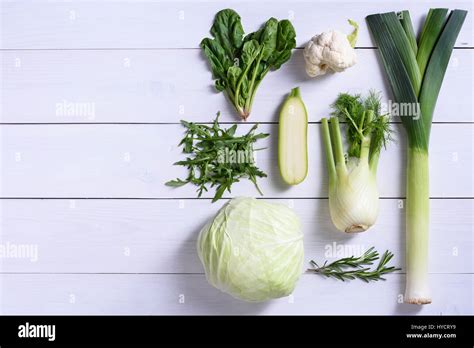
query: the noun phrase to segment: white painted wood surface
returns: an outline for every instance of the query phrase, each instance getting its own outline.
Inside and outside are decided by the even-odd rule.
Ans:
[[[472,1],[386,1],[382,2],[344,1],[151,1],[67,1],[0,1],[0,244],[35,244],[38,258],[0,258],[0,314],[470,314],[474,314],[473,160],[473,44]],[[196,199],[193,187],[170,189],[162,183],[185,172],[171,164],[182,157],[177,144],[183,132],[178,119],[209,123],[219,109],[225,122],[237,120],[224,96],[213,92],[209,69],[197,46],[207,34],[214,15],[220,8],[233,7],[241,14],[245,31],[255,30],[267,17],[293,18],[299,47],[318,31],[334,28],[348,29],[342,9],[361,24],[357,65],[341,75],[328,76],[314,82],[305,76],[301,49],[296,50],[291,60],[281,69],[268,75],[260,88],[250,122],[264,122],[259,128],[273,135],[261,144],[269,148],[258,154],[258,164],[270,177],[259,182],[266,198],[292,206],[301,218],[305,239],[305,259],[325,260],[327,248],[334,242],[359,247],[375,246],[381,251],[389,249],[395,253],[394,263],[404,268],[404,187],[405,143],[399,125],[394,125],[397,140],[381,156],[378,179],[382,200],[378,224],[368,232],[350,238],[332,228],[327,207],[327,181],[318,121],[325,116],[338,91],[364,92],[370,88],[380,89],[385,99],[389,95],[381,67],[363,19],[367,14],[408,8],[417,27],[430,6],[470,9],[452,56],[435,113],[430,152],[431,205],[430,268],[434,304],[420,308],[399,303],[404,285],[404,271],[387,276],[387,281],[368,285],[359,281],[343,284],[304,273],[292,297],[257,305],[239,302],[207,285],[194,247],[199,229],[225,201],[211,204],[209,198]],[[309,112],[309,175],[303,184],[287,189],[280,180],[276,163],[276,114],[285,94],[299,84]],[[94,107],[92,114],[62,115],[58,110],[62,103],[85,103]],[[243,182],[234,188],[233,195],[257,195],[252,185]],[[242,133],[249,125],[240,125]]]
[[[387,276],[387,281],[370,284],[354,282],[343,284],[331,279],[315,279],[312,275],[306,274],[302,276],[294,293],[289,297],[258,304],[247,303],[237,300],[209,286],[204,275],[197,274],[50,274],[3,274],[0,278],[3,284],[3,307],[5,312],[13,314],[46,313],[57,314],[95,314],[99,313],[122,314],[139,313],[144,315],[153,314],[180,314],[187,315],[191,313],[210,314],[274,314],[303,315],[326,314],[391,314],[398,315],[433,314],[472,314],[471,305],[472,287],[474,280],[473,274],[432,274],[431,279],[432,287],[437,289],[433,297],[433,303],[429,306],[416,306],[400,303],[400,295],[404,290],[404,276],[394,274]]]
[[[375,2],[364,0],[326,0],[322,1],[306,0],[266,0],[262,1],[244,0],[186,0],[182,1],[164,0],[117,0],[109,1],[105,4],[94,1],[53,1],[43,0],[25,3],[12,0],[2,0],[2,17],[4,34],[1,47],[11,49],[48,49],[155,48],[197,48],[202,38],[209,35],[209,29],[216,12],[227,7],[233,8],[241,15],[243,26],[246,32],[254,31],[266,20],[271,17],[292,19],[297,33],[297,45],[300,47],[315,34],[332,28],[349,29],[346,14],[359,23],[365,23],[364,18],[369,14],[393,11],[410,10],[414,27],[419,28],[429,8],[446,7],[472,10],[472,2],[468,0],[435,1],[427,0],[422,1],[392,0]],[[473,47],[472,21],[469,17],[456,43],[457,47]],[[367,27],[361,24],[360,35],[357,46],[362,47],[373,47]]]
[[[37,260],[29,258],[19,259],[11,258],[3,259],[3,272],[54,273],[76,272],[81,273],[168,273],[202,273],[203,269],[195,251],[198,232],[224,202],[219,202],[211,205],[210,200],[138,200],[134,199],[118,200],[101,199],[75,200],[3,200],[1,207],[3,214],[3,241],[13,244],[33,243],[38,246]],[[305,260],[323,261],[327,255],[327,246],[333,243],[365,246],[364,250],[373,244],[382,250],[389,249],[395,253],[394,262],[403,268],[405,242],[402,234],[405,210],[403,200],[393,199],[382,199],[378,223],[367,233],[356,234],[350,238],[335,229],[329,220],[328,199],[276,199],[271,201],[292,206],[301,219],[305,248]],[[432,256],[430,266],[434,273],[474,273],[474,264],[465,260],[472,256],[473,245],[472,234],[472,201],[465,199],[434,199],[431,204],[432,225],[431,246]],[[456,221],[448,221],[455,214]]]
[[[222,94],[215,92],[207,64],[199,49],[174,50],[26,50],[3,51],[3,104],[0,123],[97,123],[126,122],[157,123],[176,122],[182,119],[198,122],[208,122],[218,111],[222,111],[222,121],[236,121],[232,106]],[[328,116],[336,92],[366,93],[371,88],[383,92],[384,99],[388,99],[383,72],[375,50],[359,49],[357,53],[359,63],[344,73],[344,79],[337,75],[328,75],[316,80],[310,78],[305,74],[303,50],[295,50],[292,59],[279,70],[266,76],[257,93],[249,121],[254,122],[276,121],[280,105],[292,86],[300,86],[309,114],[309,121],[314,122]],[[437,105],[435,122],[473,122],[472,105],[472,50],[454,50]],[[65,115],[55,109],[65,104],[86,103],[93,106],[90,113],[86,112],[73,115]],[[25,94],[30,96],[28,104],[24,102]],[[454,92],[458,98],[448,98]],[[364,81],[355,84],[348,81]]]
[[[192,198],[196,196],[194,186],[172,188],[162,185],[167,181],[188,174],[184,168],[171,165],[184,157],[177,145],[183,136],[183,127],[178,124],[152,125],[75,125],[6,125],[2,127],[2,137],[4,144],[0,153],[0,158],[4,170],[0,194],[4,197],[28,197],[135,198],[139,197],[154,198]],[[472,197],[472,140],[474,136],[473,124],[449,124],[433,124],[431,139],[430,157],[431,175],[430,179],[431,197]],[[280,178],[277,163],[277,125],[261,124],[258,130],[270,133],[270,137],[260,142],[258,146],[268,148],[257,153],[257,165],[271,176],[258,181],[267,198],[327,197],[327,183],[325,163],[319,124],[309,124],[308,156],[309,160],[308,178],[299,185],[292,187],[285,185]],[[381,156],[378,172],[381,197],[404,197],[405,157],[405,139],[394,133],[397,142],[392,143]],[[252,183],[245,181],[233,187],[233,195],[257,195]],[[241,125],[237,130],[244,134],[252,125]],[[202,196],[213,197],[212,191]]]

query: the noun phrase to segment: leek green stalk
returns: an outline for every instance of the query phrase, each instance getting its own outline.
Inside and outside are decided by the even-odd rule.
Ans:
[[[406,131],[408,140],[406,205],[407,212],[406,217],[406,264],[407,280],[404,300],[408,303],[419,304],[431,303],[428,281],[429,198],[429,164],[428,155],[429,141],[432,119],[436,103],[445,73],[454,45],[467,13],[463,10],[454,10],[448,15],[448,9],[430,9],[422,29],[420,37],[416,40],[408,11],[386,13],[370,15],[366,18],[369,28],[378,47],[391,89],[396,103],[418,103],[422,114],[400,117]]]

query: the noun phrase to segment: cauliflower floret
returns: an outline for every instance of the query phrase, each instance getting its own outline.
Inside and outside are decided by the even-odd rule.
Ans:
[[[305,47],[304,52],[306,71],[309,76],[314,77],[325,74],[329,70],[337,72],[341,72],[357,63],[357,57],[355,51],[347,35],[339,31],[333,30],[314,36]]]

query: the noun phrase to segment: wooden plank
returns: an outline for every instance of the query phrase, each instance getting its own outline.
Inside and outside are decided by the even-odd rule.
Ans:
[[[181,119],[199,122],[209,122],[218,111],[222,111],[222,121],[239,121],[238,117],[224,94],[215,92],[210,71],[199,50],[162,50],[158,51],[128,50],[97,50],[67,51],[5,51],[0,53],[3,60],[1,74],[3,100],[0,107],[0,123],[48,123],[177,122]],[[381,92],[385,104],[391,98],[376,50],[357,50],[359,63],[342,74],[325,76],[319,79],[311,79],[306,76],[302,50],[296,50],[291,60],[278,71],[268,74],[259,89],[249,121],[258,122],[276,122],[281,102],[292,87],[299,86],[309,113],[309,120],[314,122],[330,115],[330,107],[339,93],[346,92],[366,94],[370,88]],[[471,104],[474,50],[454,50],[439,97],[434,118],[434,122],[474,122]],[[456,92],[456,98],[449,98],[451,90]]]
[[[431,275],[432,295],[433,303],[425,306],[417,306],[400,303],[404,289],[405,275],[387,275],[387,281],[367,284],[356,281],[345,283],[309,275],[302,276],[292,296],[259,304],[241,302],[211,287],[206,281],[204,275],[35,275],[2,274],[0,278],[3,290],[1,310],[2,314],[137,314],[145,315],[170,314],[194,315],[199,314],[260,314],[271,315],[284,314],[289,315],[304,314],[308,315],[325,314],[361,314],[424,315],[473,314],[472,293],[474,278],[473,274],[441,274]]]
[[[160,198],[196,198],[195,187],[189,185],[179,188],[173,188],[163,185],[166,181],[187,175],[186,169],[171,164],[184,158],[177,145],[182,136],[183,126],[173,125],[6,125],[0,126],[2,177],[0,191],[0,197],[57,197]],[[474,124],[436,124],[432,129],[430,152],[430,188],[432,197],[473,197],[472,180],[472,139],[474,135]],[[259,131],[272,133],[271,137],[262,141],[259,146],[268,148],[257,153],[257,165],[269,174],[269,178],[260,180],[260,185],[266,197],[281,198],[304,198],[327,197],[327,179],[319,124],[309,125],[309,175],[303,183],[290,188],[281,181],[277,165],[277,125],[265,125],[259,127]],[[380,197],[404,197],[405,187],[405,139],[398,139],[381,156],[378,174]],[[233,187],[232,196],[244,195],[257,196],[256,188],[248,181],[242,181]],[[251,124],[240,126],[239,132],[247,131]],[[204,197],[212,197],[214,191],[204,194]]]
[[[207,200],[0,200],[0,211],[2,215],[0,243],[11,250],[22,248],[26,251],[21,258],[12,253],[2,259],[1,272],[91,273],[202,273],[203,269],[196,253],[196,242],[199,231],[224,202],[220,202],[213,205]],[[301,219],[305,248],[305,268],[313,258],[316,262],[359,254],[374,245],[380,253],[389,248],[394,254],[393,264],[404,268],[405,246],[404,230],[405,212],[403,201],[387,199],[380,202],[380,213],[376,225],[367,232],[349,236],[336,230],[330,220],[327,200],[272,200],[271,201],[291,206]],[[474,246],[472,223],[473,200],[431,200],[430,269],[432,273],[472,273],[474,269],[472,261]]]
[[[4,49],[18,49],[124,48],[196,48],[204,36],[209,36],[209,30],[216,12],[225,7],[231,7],[240,13],[245,31],[249,32],[257,30],[271,16],[281,19],[290,18],[294,24],[297,35],[297,42],[300,47],[315,34],[335,28],[348,32],[352,29],[346,22],[348,17],[357,21],[361,27],[358,45],[364,47],[373,46],[364,19],[369,14],[410,9],[415,28],[420,28],[422,20],[430,8],[447,6],[446,1],[425,1],[410,2],[403,0],[378,2],[376,8],[366,1],[291,1],[237,1],[231,0],[224,3],[216,1],[117,1],[99,2],[77,1],[42,1],[32,2],[3,1],[0,16],[4,33],[0,45]],[[470,13],[455,46],[472,46],[472,1],[449,1],[449,7],[467,9]]]

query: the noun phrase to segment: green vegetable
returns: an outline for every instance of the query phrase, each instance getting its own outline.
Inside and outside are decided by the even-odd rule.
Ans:
[[[307,175],[308,169],[307,139],[307,129],[308,121],[306,108],[301,98],[299,88],[294,88],[289,95],[284,103],[280,113],[279,125],[278,156],[278,163],[281,175],[284,181],[291,185],[295,185],[301,183]]]
[[[407,254],[406,259],[407,281],[404,301],[408,303],[419,304],[431,303],[428,280],[429,196],[429,170],[428,153],[430,130],[435,106],[448,63],[457,37],[465,19],[467,12],[462,10],[454,10],[448,15],[448,9],[430,9],[417,43],[408,11],[387,13],[370,15],[366,18],[371,32],[379,49],[396,104],[406,103],[410,105],[418,105],[422,115],[411,115],[400,118],[406,131],[408,140],[406,207],[407,211],[406,219]]]
[[[375,92],[371,92],[365,100],[358,95],[340,94],[336,101],[332,106],[334,111],[330,120],[331,131],[327,119],[322,118],[322,128],[329,178],[329,202],[331,218],[337,229],[348,233],[365,231],[375,223],[378,214],[379,200],[376,177],[377,166],[381,149],[389,139],[390,131],[387,117],[381,114],[380,97]],[[346,138],[348,145],[348,159],[345,158],[341,133],[338,120],[344,121],[347,127]]]
[[[191,155],[186,160],[180,161],[173,164],[184,166],[190,171],[185,180],[179,179],[169,181],[165,185],[173,187],[179,187],[189,183],[198,186],[197,192],[199,198],[204,191],[208,191],[208,187],[217,187],[212,203],[220,199],[226,190],[230,193],[232,184],[246,178],[253,182],[259,193],[262,194],[257,184],[257,177],[262,178],[267,176],[264,172],[257,168],[254,162],[254,151],[253,144],[259,139],[267,138],[269,134],[263,133],[255,134],[258,124],[254,125],[246,135],[236,137],[237,124],[227,129],[222,129],[218,123],[219,113],[211,126],[181,121],[186,130],[185,136],[178,145],[183,146],[183,153]]]
[[[250,113],[253,101],[258,87],[265,76],[271,70],[278,70],[291,56],[291,51],[296,45],[294,26],[287,20],[278,21],[274,18],[270,18],[259,31],[244,36],[240,17],[233,9],[224,9],[217,13],[210,31],[213,38],[204,38],[200,44],[209,62],[215,82],[215,86],[218,91],[224,91],[237,110],[242,119],[246,120]]]
[[[349,19],[348,20],[349,24],[354,27],[354,29],[352,33],[346,36],[352,48],[354,48],[356,44],[358,36],[359,28],[359,27],[358,23],[353,20]]]
[[[213,220],[208,223],[200,232],[197,244],[198,255],[204,267],[207,280],[213,286],[239,299],[247,301],[258,302],[289,295],[293,291],[297,281],[301,274],[304,255],[303,246],[303,238],[298,217],[291,209],[286,206],[249,198],[240,197],[232,199],[221,208]]]
[[[367,282],[371,281],[386,280],[382,276],[385,274],[400,270],[400,268],[390,267],[386,266],[393,257],[393,254],[387,250],[382,256],[377,266],[374,270],[370,270],[368,266],[372,265],[374,261],[379,260],[379,253],[372,247],[359,257],[352,256],[340,259],[328,264],[326,260],[323,265],[319,266],[315,261],[311,260],[310,263],[313,268],[308,269],[308,272],[314,273],[344,281],[348,280],[359,279]]]

